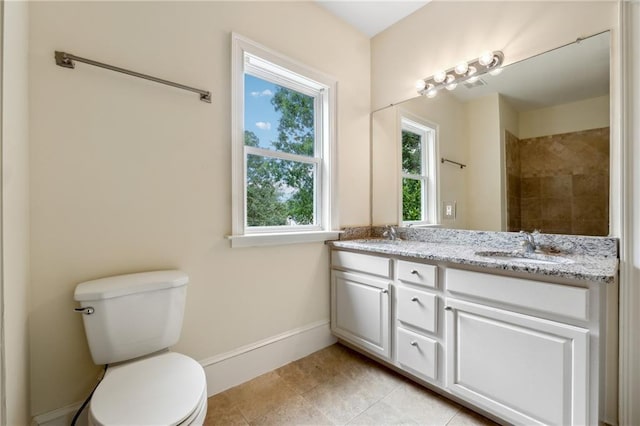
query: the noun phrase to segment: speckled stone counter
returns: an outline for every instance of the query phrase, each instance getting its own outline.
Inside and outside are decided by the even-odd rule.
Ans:
[[[341,240],[329,242],[337,248],[433,261],[532,274],[532,275],[554,277],[576,280],[587,280],[605,284],[615,282],[618,272],[618,242],[616,238],[574,236],[547,234],[539,234],[536,239],[543,252],[553,252],[553,257],[559,263],[534,263],[524,258],[498,258],[490,256],[479,255],[480,252],[498,252],[511,253],[517,256],[521,251],[522,234],[510,232],[490,232],[443,229],[430,229],[398,228],[399,240],[393,241],[381,239],[383,228],[375,227],[369,228],[365,227],[345,232]],[[548,254],[534,254],[539,259],[545,259]],[[343,239],[350,236],[358,239]]]

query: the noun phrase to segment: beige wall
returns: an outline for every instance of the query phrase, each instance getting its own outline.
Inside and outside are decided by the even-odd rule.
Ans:
[[[397,108],[387,108],[372,114],[372,147],[371,156],[372,160],[371,187],[371,217],[372,225],[384,225],[391,224],[396,225],[400,223],[399,211],[401,199],[400,188],[400,138],[399,134],[401,130],[398,115]]]
[[[520,131],[519,138],[524,139],[536,137],[609,127],[610,123],[610,100],[609,95],[598,97],[536,110],[524,111],[520,113],[519,122]]]
[[[201,360],[329,317],[328,252],[324,243],[231,250],[225,236],[231,232],[230,55],[232,30],[338,79],[338,150],[340,226],[369,224],[369,86],[370,47],[368,39],[313,3],[283,2],[141,2],[61,2],[31,3],[30,61],[31,115],[31,265],[33,288],[30,321],[32,356],[32,411],[35,415],[84,399],[98,371],[89,357],[80,317],[72,312],[74,287],[78,282],[100,276],[159,268],[181,268],[191,276],[182,338],[175,349]],[[213,91],[213,104],[199,102],[196,95],[80,64],[73,70],[57,67],[52,57],[57,49]]]
[[[501,148],[499,95],[495,93],[466,103],[468,129],[474,129],[469,131],[468,146],[468,166],[465,170],[467,180],[469,211],[469,228],[476,230],[501,231],[503,222],[502,199],[502,168],[504,163],[501,159]]]
[[[506,65],[574,41],[578,37],[597,33],[614,27],[617,21],[616,2],[612,1],[466,1],[443,1],[435,0],[413,14],[373,38],[371,48],[372,110],[416,96],[415,80],[433,75],[437,70],[449,68],[461,61],[477,58],[480,53],[488,49],[503,50]]]
[[[28,373],[29,363],[27,318],[29,289],[29,211],[28,142],[29,138],[28,125],[28,8],[25,2],[4,2],[2,77],[2,177],[2,268],[4,323],[4,370],[0,374],[5,380],[5,406],[4,420],[8,426],[29,424],[29,382]]]

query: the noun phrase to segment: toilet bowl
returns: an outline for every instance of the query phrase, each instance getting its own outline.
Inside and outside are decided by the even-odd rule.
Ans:
[[[185,355],[167,350],[179,339],[182,323],[188,278],[184,272],[172,270],[123,275],[89,281],[77,285],[73,298],[81,304],[75,311],[82,313],[85,331],[93,360],[97,364],[109,364],[104,377],[93,393],[89,407],[88,420],[90,425],[167,425],[202,425],[206,416],[207,406],[207,385],[204,370],[198,362]]]
[[[168,352],[163,354],[119,365],[109,369],[94,393],[89,408],[89,425],[201,425],[206,415],[207,403],[206,379],[202,367],[196,361],[180,353]]]

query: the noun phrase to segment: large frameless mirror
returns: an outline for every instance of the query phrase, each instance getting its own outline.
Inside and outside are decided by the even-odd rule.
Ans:
[[[609,235],[610,123],[609,89],[610,39],[609,32],[604,32],[507,66],[499,75],[485,75],[474,84],[461,84],[453,91],[441,90],[435,98],[417,97],[372,113],[372,224],[435,224],[450,228],[497,231],[538,230],[548,233],[587,235]],[[423,156],[423,185],[407,185],[407,172],[403,166],[407,161],[406,133],[406,121],[432,130],[434,143],[432,158]]]

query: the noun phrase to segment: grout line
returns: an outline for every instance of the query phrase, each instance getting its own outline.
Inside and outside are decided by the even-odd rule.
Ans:
[[[459,408],[447,422],[445,425],[446,426],[448,426],[453,420],[456,417],[462,412],[462,409]]]

